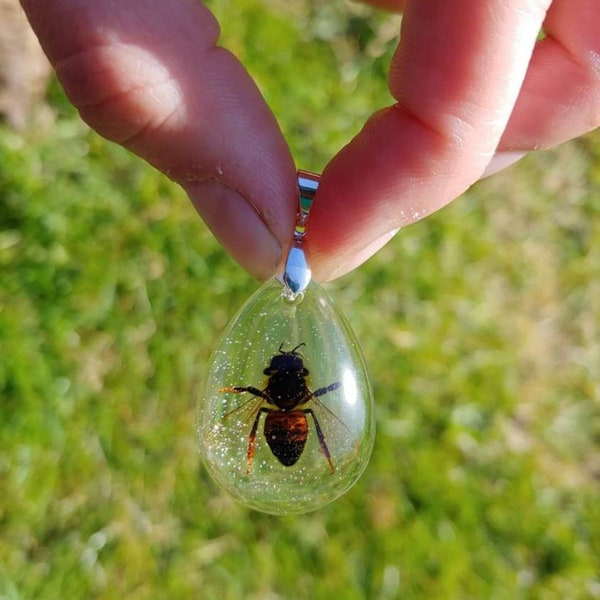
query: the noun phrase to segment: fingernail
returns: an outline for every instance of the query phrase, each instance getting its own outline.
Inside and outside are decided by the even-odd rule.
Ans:
[[[480,179],[482,179],[492,175],[512,165],[525,156],[526,152],[518,152],[514,151],[510,152],[499,152],[494,155],[481,176]]]
[[[240,265],[259,279],[266,279],[273,274],[281,258],[281,246],[266,224],[248,201],[236,191],[217,181],[206,181],[186,186],[186,190],[198,212],[215,237]]]
[[[395,236],[399,229],[395,229],[382,235],[361,249],[341,257],[337,257],[333,259],[335,262],[329,263],[320,267],[318,274],[324,273],[324,276],[319,280],[324,281],[329,281],[337,278],[353,270],[365,262],[375,254]]]

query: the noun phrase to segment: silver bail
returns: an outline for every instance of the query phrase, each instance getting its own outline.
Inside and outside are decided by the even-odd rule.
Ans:
[[[319,185],[319,176],[305,171],[298,171],[299,207],[297,222],[294,231],[294,238],[293,245],[287,257],[283,275],[283,282],[293,295],[301,294],[309,285],[311,278],[311,270],[307,261],[303,246],[306,229],[306,225],[312,204]]]
[[[304,249],[300,246],[293,246],[288,255],[283,276],[283,280],[285,284],[294,295],[301,293],[307,288],[311,278],[311,270],[306,259]]]

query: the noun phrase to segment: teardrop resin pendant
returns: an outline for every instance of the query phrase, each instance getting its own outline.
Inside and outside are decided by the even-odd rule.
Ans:
[[[198,408],[198,428],[201,452],[207,468],[214,480],[236,499],[254,509],[273,514],[301,513],[316,509],[337,498],[356,482],[368,462],[374,441],[373,397],[361,351],[347,321],[320,285],[311,280],[301,245],[308,208],[302,220],[302,183],[300,179],[301,207],[297,229],[302,228],[289,257],[282,283],[277,279],[267,282],[247,301],[230,323],[217,345],[210,362],[206,384]]]

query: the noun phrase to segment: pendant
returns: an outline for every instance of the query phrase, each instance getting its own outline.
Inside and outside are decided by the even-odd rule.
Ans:
[[[307,218],[318,186],[318,176],[300,171],[299,176],[300,205],[294,240],[283,275],[266,283],[245,303],[226,328],[211,357],[206,383],[198,408],[197,425],[202,458],[211,477],[235,499],[255,510],[278,515],[301,513],[317,509],[342,495],[356,482],[368,463],[374,440],[373,396],[361,350],[348,322],[322,287],[313,280],[303,249]]]

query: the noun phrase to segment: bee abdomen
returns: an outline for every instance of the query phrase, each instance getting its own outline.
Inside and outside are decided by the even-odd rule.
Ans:
[[[274,456],[285,466],[292,466],[298,461],[304,449],[308,434],[308,423],[305,415],[303,411],[293,411],[289,412],[279,411],[272,411],[267,416],[265,421],[264,432],[266,440]]]

